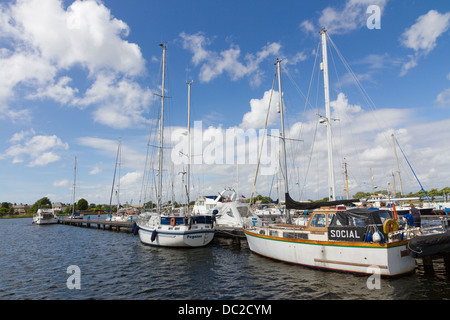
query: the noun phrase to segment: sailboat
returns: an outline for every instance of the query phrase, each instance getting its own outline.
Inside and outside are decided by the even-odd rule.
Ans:
[[[72,208],[72,212],[71,219],[83,219],[84,215],[79,212],[77,212],[75,211],[76,205],[75,201],[76,197],[75,198],[76,190],[76,184],[77,166],[77,159],[75,156],[74,165],[74,170],[73,195],[72,204],[73,202]]]
[[[106,219],[108,221],[131,222],[135,213],[134,210],[129,210],[129,208],[124,208],[120,203],[120,197],[119,199],[120,191],[120,182],[121,162],[122,142],[120,137],[119,141],[116,158],[116,165],[111,192],[110,199],[109,207],[111,211],[112,205],[112,200],[114,189],[115,178],[117,169],[118,173],[118,180],[116,193],[117,201],[117,209],[115,214],[110,213]]]
[[[199,215],[193,216],[189,214],[189,210],[182,216],[168,212],[164,212],[162,206],[162,191],[163,153],[164,147],[163,143],[164,117],[165,79],[166,49],[166,45],[160,44],[163,50],[162,59],[163,64],[162,73],[161,105],[159,135],[159,155],[157,197],[157,212],[153,212],[148,214],[141,214],[136,220],[136,225],[133,225],[133,233],[138,234],[142,243],[155,246],[170,247],[202,247],[208,245],[212,240],[214,236],[213,220],[211,215]],[[189,148],[190,149],[190,92],[191,86],[189,83],[188,100],[188,134]],[[188,178],[190,173],[191,151],[189,149],[188,171]],[[189,200],[189,177],[188,179],[187,194]]]
[[[324,121],[327,125],[329,202],[316,203],[303,203],[294,201],[290,196],[288,191],[285,140],[281,83],[281,61],[277,60],[278,83],[280,94],[281,137],[284,161],[285,193],[287,224],[272,224],[265,226],[256,226],[244,229],[250,250],[260,255],[277,260],[314,268],[364,274],[379,274],[383,276],[397,276],[413,272],[416,264],[415,259],[408,255],[407,245],[410,238],[417,232],[416,228],[398,230],[399,224],[391,211],[383,210],[371,210],[360,208],[348,209],[344,206],[359,201],[358,199],[342,200],[336,200],[335,195],[331,135],[331,127],[327,51],[327,34],[324,27],[321,31],[322,52],[323,60],[321,66],[323,72],[325,96],[326,117]],[[312,211],[306,227],[290,223],[289,209],[306,210]]]

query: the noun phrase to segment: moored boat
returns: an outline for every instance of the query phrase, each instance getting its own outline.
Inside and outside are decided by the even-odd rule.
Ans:
[[[408,239],[415,229],[406,229],[401,233],[397,232],[393,237],[390,233],[398,230],[398,223],[393,218],[390,211],[385,210],[351,209],[339,212],[336,207],[315,209],[306,226],[301,226],[289,224],[277,224],[266,226],[256,226],[244,230],[251,251],[270,258],[287,262],[315,268],[366,274],[373,274],[375,269],[380,275],[397,276],[413,272],[415,268],[415,259],[409,256],[407,249]]]
[[[371,274],[375,273],[386,276],[397,276],[413,272],[415,268],[415,259],[408,254],[407,245],[410,238],[420,233],[420,228],[409,228],[402,230],[398,230],[399,224],[393,212],[388,210],[348,209],[346,205],[351,206],[360,199],[342,200],[336,200],[332,150],[331,127],[332,120],[330,108],[326,35],[326,31],[323,27],[321,34],[323,60],[321,64],[324,82],[326,116],[320,121],[326,124],[327,132],[328,162],[328,183],[329,201],[316,203],[295,202],[290,196],[288,190],[283,107],[281,84],[281,60],[276,60],[280,97],[279,106],[281,122],[281,139],[283,151],[284,163],[286,218],[286,224],[272,224],[265,226],[255,226],[244,229],[248,244],[251,251],[260,255],[277,260],[315,268],[356,273]],[[306,210],[311,213],[306,226],[292,223],[289,210]]]
[[[39,209],[33,217],[33,224],[41,225],[54,224],[58,223],[58,219],[53,209]]]
[[[162,204],[162,194],[163,152],[164,148],[163,144],[164,122],[165,76],[166,45],[160,44],[163,50],[162,59],[161,113],[160,112],[159,145],[158,180],[157,193],[157,205],[156,212],[143,213],[136,218],[136,222],[133,226],[133,234],[138,234],[142,243],[155,246],[172,247],[202,247],[208,245],[212,240],[214,236],[213,219],[211,215],[192,215],[188,212],[175,214],[164,210]],[[190,160],[190,146],[189,147],[189,158],[187,174],[188,178],[188,182],[186,187],[187,193],[187,202],[189,205],[189,192]],[[188,114],[188,140],[190,145],[190,100],[189,99]],[[190,96],[191,83],[188,83]]]

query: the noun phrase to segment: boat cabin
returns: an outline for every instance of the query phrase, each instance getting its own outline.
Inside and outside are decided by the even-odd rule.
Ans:
[[[313,211],[306,226],[296,226],[281,224],[277,227],[269,225],[268,235],[264,230],[260,230],[260,234],[279,237],[320,241],[349,241],[354,242],[375,241],[370,237],[375,233],[380,232],[380,242],[385,237],[384,233],[386,225],[392,222],[394,229],[398,228],[398,224],[393,220],[392,211],[384,210],[361,208],[348,209],[344,208],[329,207],[318,209]]]

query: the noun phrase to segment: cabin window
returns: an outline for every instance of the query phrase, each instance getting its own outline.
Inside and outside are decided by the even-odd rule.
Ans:
[[[325,213],[316,213],[313,217],[310,226],[314,228],[325,228],[326,226],[326,217]]]
[[[336,216],[335,215],[334,213],[329,213],[327,217],[327,225],[330,226],[332,221],[334,220],[332,219]]]
[[[228,210],[226,212],[227,215],[231,217],[234,217],[233,213],[231,208],[228,208]]]
[[[270,237],[271,236],[279,237],[278,236],[278,231],[276,230],[269,230]]]

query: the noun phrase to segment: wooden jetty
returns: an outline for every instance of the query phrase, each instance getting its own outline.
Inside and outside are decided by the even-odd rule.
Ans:
[[[133,222],[129,221],[125,222],[104,220],[96,220],[88,218],[78,219],[74,219],[70,217],[60,218],[58,219],[58,223],[66,225],[82,227],[95,227],[98,229],[107,230],[128,232],[132,232]],[[215,232],[215,237],[226,238],[231,238],[246,239],[242,229],[230,228],[224,227],[214,226]]]
[[[132,228],[133,222],[129,221],[125,222],[116,221],[100,220],[94,220],[89,218],[87,219],[74,219],[70,217],[63,218],[59,218],[57,223],[74,226],[83,227],[87,227],[96,226],[97,229],[109,230],[120,231],[131,232]]]

